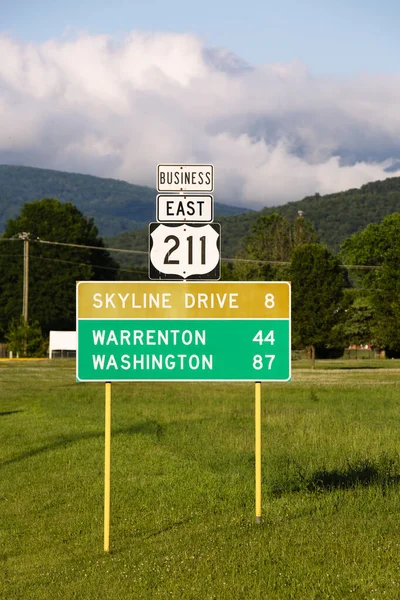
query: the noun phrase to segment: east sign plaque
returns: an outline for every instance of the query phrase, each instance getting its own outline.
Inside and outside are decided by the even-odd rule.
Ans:
[[[213,221],[214,215],[214,208],[213,197],[210,195],[184,195],[182,194],[170,195],[157,194],[156,213],[156,217],[158,222],[176,223],[180,222],[184,223],[191,222],[208,223]]]
[[[290,284],[285,282],[80,282],[77,286],[77,380],[99,382],[126,381],[289,381],[291,376],[290,311]]]

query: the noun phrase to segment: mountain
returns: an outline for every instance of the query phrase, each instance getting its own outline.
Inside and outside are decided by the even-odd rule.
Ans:
[[[222,238],[223,256],[228,257],[234,256],[243,244],[243,238],[250,233],[252,226],[259,215],[263,214],[267,215],[275,212],[284,216],[290,221],[296,218],[300,210],[304,217],[312,222],[318,234],[320,241],[324,243],[332,250],[336,252],[340,249],[341,243],[352,234],[362,230],[370,223],[380,223],[385,216],[400,211],[400,177],[393,177],[385,180],[368,183],[359,188],[351,189],[343,192],[321,196],[317,194],[306,197],[301,200],[274,207],[265,208],[262,211],[220,218],[219,220],[222,226]]]
[[[93,218],[102,236],[106,237],[106,246],[146,251],[148,246],[147,224],[155,220],[156,190],[122,181],[64,172],[26,167],[0,166],[0,232],[4,230],[7,220],[17,216],[25,202],[46,197],[53,197],[74,203],[84,215]],[[301,210],[304,216],[313,223],[321,241],[334,251],[338,251],[343,240],[352,234],[363,229],[370,223],[379,223],[386,215],[400,211],[400,177],[394,177],[366,184],[360,188],[322,196],[318,194],[279,206],[265,208],[260,211],[249,211],[245,209],[215,203],[215,217],[222,226],[222,257],[234,257],[243,245],[245,236],[250,234],[253,225],[258,216],[277,212],[292,221]],[[117,255],[118,262],[127,262],[127,255]]]
[[[366,184],[358,189],[352,189],[343,192],[321,196],[317,194],[298,201],[279,206],[266,208],[260,211],[253,211],[231,216],[224,216],[217,218],[221,225],[222,256],[226,258],[233,258],[244,245],[245,236],[250,234],[254,223],[260,215],[266,215],[276,212],[284,216],[290,221],[295,219],[301,210],[304,217],[312,222],[318,234],[320,241],[324,243],[332,250],[336,252],[340,249],[341,243],[352,234],[363,229],[370,223],[379,223],[387,215],[396,212],[400,212],[400,177],[393,177],[382,181],[378,181]],[[135,250],[147,250],[148,242],[148,233],[147,228],[134,232],[124,232],[106,241],[109,246],[117,248],[125,248]],[[119,255],[116,259],[125,265],[132,264],[132,255]]]
[[[30,167],[0,165],[0,233],[4,231],[8,219],[17,217],[24,203],[47,197],[55,198],[63,202],[72,202],[86,217],[93,217],[101,236],[113,236],[121,232],[141,228],[155,220],[157,190],[151,188],[131,184],[118,180],[101,178],[92,176]],[[215,203],[215,216],[232,215],[247,211],[245,209]]]

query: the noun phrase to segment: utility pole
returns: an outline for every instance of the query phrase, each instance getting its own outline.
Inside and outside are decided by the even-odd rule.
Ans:
[[[27,325],[28,319],[28,308],[29,286],[29,241],[31,234],[27,232],[20,232],[9,239],[18,239],[23,240],[24,244],[24,251],[23,274],[23,297],[22,314],[25,326]]]
[[[14,235],[11,239],[16,239],[23,240],[24,244],[24,252],[23,275],[23,294],[22,315],[25,328],[23,349],[23,353],[26,357],[27,347],[26,328],[28,324],[28,305],[29,283],[29,245],[30,233],[26,232],[21,232]]]
[[[23,308],[22,312],[25,326],[27,325],[28,319],[28,303],[29,281],[29,234],[21,234],[27,236],[23,238],[24,242],[24,258],[23,281]]]

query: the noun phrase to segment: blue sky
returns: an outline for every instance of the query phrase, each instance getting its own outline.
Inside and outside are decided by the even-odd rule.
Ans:
[[[0,164],[16,164],[110,177],[155,187],[156,163],[213,163],[215,167],[215,201],[257,208],[285,203],[316,193],[325,194],[360,186],[367,182],[400,175],[400,122],[399,5],[396,1],[348,0],[213,1],[161,0],[145,1],[111,0],[0,0]]]
[[[0,0],[0,29],[21,40],[38,42],[70,35],[82,28],[93,34],[100,33],[119,37],[132,30],[183,33],[193,33],[202,37],[207,46],[225,47],[253,65],[274,62],[289,62],[297,59],[305,63],[312,73],[350,75],[356,72],[389,73],[400,72],[398,57],[400,53],[399,34],[400,3],[395,0],[277,0],[273,1],[235,0],[227,1],[199,0],[195,3],[184,0],[115,0],[69,0],[61,3],[51,0]]]

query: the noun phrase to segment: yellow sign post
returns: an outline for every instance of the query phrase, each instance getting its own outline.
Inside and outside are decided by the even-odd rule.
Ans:
[[[110,507],[111,503],[110,499],[111,481],[111,382],[107,382],[105,385],[105,462],[104,485],[104,551],[109,553],[110,547]]]
[[[255,505],[256,523],[260,525],[262,512],[261,503],[262,494],[261,477],[262,477],[261,462],[262,435],[261,432],[261,382],[256,382],[255,385]]]

